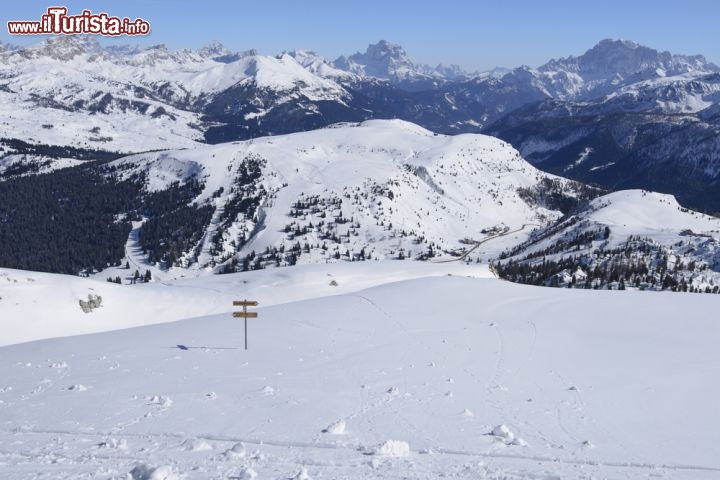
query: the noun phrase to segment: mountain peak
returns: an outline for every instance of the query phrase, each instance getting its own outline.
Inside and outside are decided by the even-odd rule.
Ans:
[[[297,49],[287,52],[282,52],[294,58],[296,62],[303,66],[308,71],[323,78],[338,79],[355,77],[352,73],[339,69],[334,66],[323,57],[312,50]]]
[[[258,51],[254,49],[244,51],[236,52],[231,51],[218,41],[213,41],[198,50],[197,54],[204,58],[210,59],[218,62],[227,64],[235,62],[243,58],[258,55]]]
[[[620,48],[633,49],[642,48],[642,45],[632,40],[607,38],[602,40],[599,43],[592,48],[594,49],[615,49]]]
[[[386,56],[403,57],[408,57],[405,51],[401,45],[384,40],[380,40],[375,44],[369,44],[366,50],[366,55]]]
[[[51,37],[38,45],[21,50],[28,57],[45,56],[64,61],[71,60],[77,56],[85,54],[90,55],[99,54],[103,52],[102,48],[95,37],[88,35],[67,35],[65,36]]]
[[[540,67],[539,71],[557,71],[562,70],[579,74],[583,76],[598,78],[610,78],[618,75],[626,77],[647,72],[658,72],[662,75],[669,74],[677,74],[695,71],[714,71],[714,66],[708,63],[702,55],[689,56],[685,55],[674,55],[666,51],[659,51],[630,40],[614,39],[604,39],[578,57],[569,57],[553,60]]]
[[[341,56],[334,62],[335,66],[342,69],[358,75],[369,76],[387,80],[392,79],[402,79],[406,78],[415,72],[415,67],[408,57],[406,52],[400,45],[389,42],[385,40],[380,40],[379,42],[369,45],[364,53],[357,52],[349,57]]]
[[[165,43],[161,43],[153,45],[152,45],[146,48],[148,49],[145,50],[152,51],[157,51],[168,52],[168,49]]]
[[[220,42],[218,41],[212,41],[206,45],[202,47],[198,50],[198,54],[204,57],[213,58],[228,55],[232,53]]]

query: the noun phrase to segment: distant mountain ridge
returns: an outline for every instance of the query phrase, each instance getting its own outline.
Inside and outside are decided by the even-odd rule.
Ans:
[[[481,131],[508,140],[536,165],[551,172],[610,188],[647,188],[677,195],[683,204],[708,211],[720,211],[720,195],[708,197],[703,193],[720,188],[717,132],[719,128],[720,69],[700,55],[676,55],[622,40],[604,40],[580,56],[552,60],[537,68],[523,67],[475,74],[457,67],[415,65],[401,46],[383,40],[360,52],[329,61],[311,50],[294,50],[271,57],[253,51],[233,52],[216,42],[197,50],[171,50],[162,44],[146,48],[99,45],[93,37],[72,36],[49,39],[31,47],[0,47],[0,112],[7,121],[0,123],[0,143],[0,155],[30,153],[13,147],[21,143],[127,153],[173,148],[194,148],[203,143],[216,143],[316,129],[339,122],[357,122],[378,118],[407,120],[439,133],[450,134]]]

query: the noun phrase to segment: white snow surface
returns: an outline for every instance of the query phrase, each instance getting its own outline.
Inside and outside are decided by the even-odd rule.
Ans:
[[[53,311],[58,330],[77,331],[75,313],[113,329],[158,320],[152,316],[166,308],[173,322],[96,334],[40,340],[0,348],[0,467],[3,479],[105,479],[174,478],[187,480],[242,478],[447,478],[514,480],[607,478],[714,479],[720,475],[720,420],[717,415],[716,367],[720,362],[717,295],[551,289],[512,284],[492,278],[482,265],[448,276],[448,264],[425,264],[426,271],[408,275],[406,262],[382,262],[333,264],[134,286],[112,286],[85,279],[3,270],[10,279],[0,292],[3,343],[13,343],[8,334],[24,328],[39,338],[47,336],[46,328],[26,326],[40,310]],[[249,350],[243,350],[243,323],[230,315],[229,299],[261,299],[258,318],[249,320]],[[91,287],[103,295],[102,307],[84,315],[74,303]],[[340,279],[338,288],[310,279],[318,273]],[[327,430],[342,421],[346,427],[340,436]],[[339,290],[355,281],[359,290]],[[286,300],[272,302],[273,291]]]

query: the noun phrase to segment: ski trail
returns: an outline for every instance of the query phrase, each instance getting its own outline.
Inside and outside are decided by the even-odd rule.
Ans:
[[[212,260],[212,256],[210,251],[213,246],[213,240],[220,224],[220,219],[224,213],[226,204],[230,199],[227,197],[221,197],[215,200],[215,208],[209,224],[204,233],[200,243],[200,248],[197,261],[191,267],[197,270],[208,266]]]
[[[125,246],[125,259],[129,263],[130,269],[126,271],[129,278],[136,269],[142,275],[145,270],[150,270],[153,280],[158,281],[164,281],[170,278],[169,274],[151,264],[147,259],[147,255],[143,253],[140,244],[140,230],[145,221],[132,221],[132,229],[129,234]]]
[[[47,435],[66,436],[82,438],[89,437],[105,438],[110,437],[133,438],[170,441],[183,441],[190,437],[197,439],[234,444],[240,442],[251,445],[292,448],[307,450],[336,450],[355,451],[364,456],[367,448],[361,443],[332,443],[322,442],[316,443],[291,440],[280,440],[230,435],[206,433],[197,433],[151,432],[139,433],[121,432],[117,433],[94,431],[75,431],[67,429],[46,429],[34,427],[30,428],[26,427],[0,433],[16,436],[27,435]],[[573,465],[595,467],[603,469],[621,469],[659,471],[659,470],[716,473],[720,474],[720,465],[704,465],[684,463],[668,463],[628,462],[608,460],[598,460],[539,455],[527,455],[497,451],[478,451],[455,449],[438,446],[433,448],[434,455],[441,455],[524,461],[534,463],[569,466]],[[411,453],[419,455],[420,451],[411,449]],[[58,448],[63,448],[61,443]]]

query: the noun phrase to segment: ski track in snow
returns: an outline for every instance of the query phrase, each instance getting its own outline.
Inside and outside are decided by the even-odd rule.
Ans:
[[[243,437],[209,434],[203,433],[190,435],[168,432],[127,433],[123,432],[96,432],[33,428],[24,428],[0,433],[15,438],[28,436],[70,437],[57,445],[61,452],[65,444],[81,442],[99,444],[90,439],[127,438],[151,442],[155,447],[168,448],[176,448],[189,438],[226,444],[227,448],[238,443],[260,447],[277,447],[303,451],[324,450],[343,450],[349,452],[356,461],[351,467],[360,467],[366,459],[365,446],[353,444],[268,440],[255,437]],[[599,467],[610,470],[616,469],[647,470],[651,472],[638,474],[662,477],[663,470],[674,472],[684,471],[698,473],[720,473],[720,467],[702,465],[607,461],[599,461],[536,455],[525,455],[509,453],[459,450],[434,445],[431,457],[443,456],[454,457],[473,457],[489,459],[499,459],[550,465]],[[82,464],[88,459],[84,456],[78,457],[64,456],[65,459],[74,464],[62,466],[71,470],[92,470],[91,466]],[[2,457],[22,457],[29,460],[37,459],[36,453],[0,451]],[[118,459],[133,460],[133,456],[105,456],[93,454],[92,459],[114,460]],[[427,452],[410,449],[412,454],[421,455]],[[61,457],[59,452],[54,451],[45,455]],[[415,457],[416,462],[423,457]],[[531,476],[521,478],[537,478]]]

